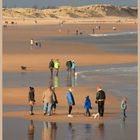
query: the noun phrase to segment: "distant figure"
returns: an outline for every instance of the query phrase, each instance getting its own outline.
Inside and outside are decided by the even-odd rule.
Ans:
[[[95,33],[95,29],[93,27],[92,31],[93,35]]]
[[[116,27],[114,25],[113,28],[114,32],[116,29]]]
[[[54,62],[54,67],[56,71],[56,76],[58,76],[60,65],[59,59],[56,59]]]
[[[38,46],[38,41],[35,41],[35,45]]]
[[[53,99],[53,95],[51,89],[51,87],[47,87],[49,88],[43,92],[42,100],[44,104],[44,115],[48,114],[48,116],[49,116],[53,115],[51,114],[52,110]]]
[[[56,104],[58,104],[57,96],[56,95],[55,91],[55,87],[52,86],[51,89],[53,95],[52,108],[52,114],[55,114],[56,108]]]
[[[68,113],[68,117],[73,117],[73,115],[71,115],[72,110],[72,106],[75,105],[74,96],[73,98],[72,90],[73,89],[69,88],[67,93],[66,94],[67,99],[69,107]]]
[[[41,41],[38,42],[38,47],[40,47],[41,49],[42,44],[41,46]]]
[[[72,69],[72,73],[75,77],[76,68],[76,65],[73,59],[71,69]]]
[[[28,99],[30,107],[30,115],[34,115],[33,110],[33,109],[35,102],[35,97],[34,88],[33,87],[29,87],[29,92]]]
[[[55,76],[54,79],[53,84],[54,82],[54,87],[58,87],[59,85],[59,80],[58,76]]]
[[[30,49],[32,49],[34,44],[34,40],[32,38],[30,41]]]
[[[77,31],[76,29],[76,35],[80,34],[79,33],[78,29]]]
[[[49,67],[51,74],[51,79],[53,76],[54,62],[53,59],[51,59],[51,61],[49,63]]]
[[[105,93],[100,86],[96,86],[96,91],[97,89],[96,96],[96,101],[98,104],[98,112],[101,118],[102,116],[103,118],[104,112],[104,105],[106,97]]]
[[[85,116],[86,114],[86,116],[90,116],[91,114],[90,113],[90,109],[92,109],[91,102],[89,96],[87,96],[84,103],[84,107],[86,110]]]
[[[95,28],[97,31],[99,29],[97,25]]]
[[[122,108],[124,118],[128,117],[126,116],[127,104],[127,98],[125,97],[123,97],[121,103],[121,110]]]
[[[68,75],[72,74],[71,73],[72,64],[71,60],[69,60],[66,62],[67,72],[68,70]]]
[[[99,25],[98,27],[99,31],[101,27]]]

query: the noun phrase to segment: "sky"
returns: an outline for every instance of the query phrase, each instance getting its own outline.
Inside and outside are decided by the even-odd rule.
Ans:
[[[6,7],[32,7],[37,6],[39,8],[51,6],[56,6],[54,7],[61,6],[65,6],[63,5],[72,6],[79,6],[83,5],[100,4],[105,4],[120,5],[133,6],[137,6],[137,0],[3,0],[3,6]]]

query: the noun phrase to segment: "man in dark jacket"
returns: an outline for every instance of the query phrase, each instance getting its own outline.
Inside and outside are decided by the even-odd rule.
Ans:
[[[51,61],[49,63],[49,68],[51,72],[51,77],[53,77],[53,74],[54,62],[52,58]]]
[[[103,118],[104,112],[104,105],[106,97],[105,93],[101,88],[100,86],[97,86],[96,89],[97,90],[96,95],[96,101],[98,104],[98,112],[101,118],[102,116]]]
[[[30,115],[34,115],[33,111],[33,107],[35,102],[35,97],[34,88],[33,87],[29,87],[29,92],[28,99],[30,106]]]
[[[71,74],[72,62],[73,61],[69,60],[66,62],[67,72],[68,70],[68,75],[70,75]]]

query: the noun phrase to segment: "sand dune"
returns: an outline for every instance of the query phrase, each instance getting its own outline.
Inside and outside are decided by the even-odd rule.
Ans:
[[[22,18],[58,18],[62,17],[75,18],[84,18],[101,17],[111,16],[122,17],[131,17],[136,18],[137,16],[137,8],[128,7],[124,6],[103,5],[90,5],[88,6],[72,7],[68,6],[64,6],[53,9],[42,9],[24,8],[3,8],[3,17],[7,17]]]

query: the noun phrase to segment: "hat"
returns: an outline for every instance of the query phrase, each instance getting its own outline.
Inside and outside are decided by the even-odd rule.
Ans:
[[[125,97],[124,96],[122,100],[124,101],[127,101],[127,98]]]
[[[102,89],[102,87],[100,86],[96,86],[96,90],[98,91]]]

